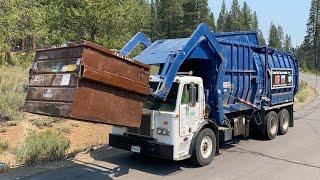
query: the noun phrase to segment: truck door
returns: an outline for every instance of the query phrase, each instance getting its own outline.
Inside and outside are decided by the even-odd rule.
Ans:
[[[180,136],[186,136],[190,135],[197,130],[200,120],[200,114],[199,91],[199,85],[194,83],[189,83],[191,84],[184,84],[182,91],[181,102],[179,110],[180,110]]]

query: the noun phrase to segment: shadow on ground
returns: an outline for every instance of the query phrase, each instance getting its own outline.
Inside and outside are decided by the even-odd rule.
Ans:
[[[51,167],[45,168],[41,166],[39,167],[32,167],[18,168],[7,173],[0,175],[0,179],[43,179],[47,180],[66,179],[74,180],[89,179],[93,179],[97,180],[104,179],[112,179],[118,177],[125,177],[130,174],[131,175],[137,171],[162,177],[175,175],[184,171],[184,169],[195,168],[190,161],[186,160],[177,162],[133,153],[113,148],[107,145],[90,152],[90,154],[82,154],[90,159],[74,158],[68,159],[65,166],[59,167]],[[237,138],[220,145],[221,152],[235,147],[238,142],[252,139],[252,137],[248,138]],[[136,170],[131,172],[130,170]]]
[[[30,180],[39,179],[51,180],[64,179],[72,180],[93,179],[97,180],[104,179],[112,179],[116,177],[121,177],[129,174],[132,169],[146,173],[161,176],[168,176],[176,174],[183,171],[181,167],[189,168],[193,167],[189,161],[183,161],[177,162],[168,160],[145,156],[113,148],[106,145],[86,155],[91,157],[89,160],[79,160],[76,158],[69,158],[66,163],[60,167],[40,167],[42,166],[34,167],[20,167],[12,170],[7,173],[0,175],[0,179],[26,179]]]

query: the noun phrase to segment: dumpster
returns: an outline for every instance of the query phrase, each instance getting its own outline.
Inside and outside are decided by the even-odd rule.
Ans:
[[[34,63],[30,70],[29,83],[26,100],[24,107],[24,111],[32,113],[58,117],[63,117],[122,126],[135,127],[139,127],[141,122],[143,103],[145,98],[149,92],[149,73],[150,67],[139,62],[123,56],[116,52],[107,49],[103,47],[87,41],[76,43],[70,43],[63,45],[37,50]]]

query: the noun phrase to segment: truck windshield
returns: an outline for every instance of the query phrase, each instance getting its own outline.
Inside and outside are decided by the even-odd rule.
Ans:
[[[152,96],[149,96],[144,104],[144,108],[146,109],[153,110],[165,111],[172,112],[175,110],[176,105],[177,97],[179,86],[179,84],[175,82],[176,83],[173,83],[169,93],[167,97],[166,101],[159,100]],[[151,88],[153,85],[154,84],[150,84]]]

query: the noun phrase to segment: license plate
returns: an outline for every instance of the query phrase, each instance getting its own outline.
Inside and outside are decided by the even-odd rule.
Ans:
[[[140,153],[141,147],[137,146],[132,146],[131,149],[131,151],[136,153]]]

